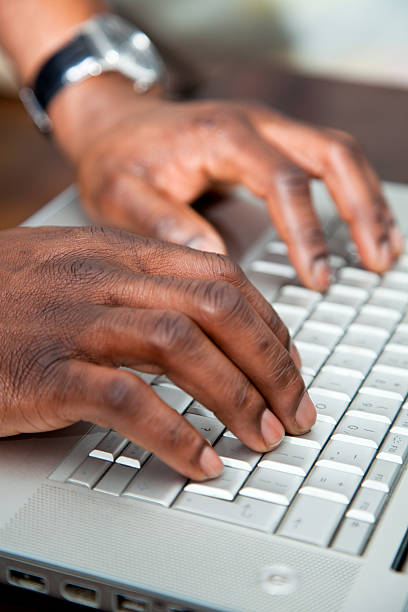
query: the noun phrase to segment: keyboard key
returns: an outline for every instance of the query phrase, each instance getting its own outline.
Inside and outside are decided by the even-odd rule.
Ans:
[[[387,493],[389,494],[397,478],[401,468],[399,464],[389,461],[385,461],[380,459],[376,459],[370,468],[362,484],[362,487],[373,489]]]
[[[332,303],[323,302],[318,304],[309,319],[311,321],[318,321],[339,326],[342,328],[346,328],[355,316],[355,309],[349,306]]]
[[[391,332],[397,324],[400,319],[401,315],[394,310],[391,310],[370,305],[366,305],[362,307],[360,312],[354,322],[356,324],[364,325],[372,327],[379,327],[389,332]]]
[[[294,474],[303,477],[308,473],[318,454],[318,450],[310,447],[290,443],[286,437],[277,448],[265,454],[259,463],[259,467],[272,469]]]
[[[332,440],[325,447],[316,464],[321,467],[325,467],[355,474],[363,476],[371,462],[375,454],[375,449],[360,445],[355,445],[350,443]]]
[[[296,498],[284,518],[277,532],[279,535],[311,543],[323,547],[327,547],[331,540],[344,513],[345,508],[343,504],[337,503],[326,499],[312,498],[305,495],[301,495]]]
[[[333,434],[332,439],[355,444],[359,444],[374,448],[378,448],[388,428],[387,424],[383,422],[368,419],[353,415],[346,414],[340,422]]]
[[[332,349],[342,335],[343,331],[338,327],[314,321],[306,321],[301,330],[296,334],[295,343],[300,342],[308,344],[323,346],[330,350]]]
[[[150,452],[146,450],[135,443],[131,443],[121,452],[120,456],[116,458],[116,463],[138,469],[140,468],[150,455]]]
[[[286,510],[284,506],[272,504],[262,501],[238,495],[234,501],[229,501],[192,493],[187,493],[183,492],[177,499],[173,507],[175,509],[189,512],[263,531],[269,533],[274,532],[282,517]]]
[[[192,481],[183,489],[187,492],[191,492],[227,500],[233,500],[237,493],[248,476],[248,471],[228,467],[224,467],[223,472],[216,478],[205,481]]]
[[[131,372],[131,373],[136,375],[149,385],[157,378],[157,374],[151,374],[142,372],[129,368],[123,366],[119,368],[119,369]]]
[[[352,498],[362,478],[356,474],[343,472],[336,470],[323,467],[314,467],[301,488],[299,494],[319,497],[343,504],[348,504]]]
[[[404,311],[408,304],[408,295],[404,293],[397,291],[389,289],[379,287],[374,290],[370,298],[367,303],[367,305],[371,305],[378,306],[386,308],[390,310],[394,310],[399,316],[402,311]]]
[[[201,416],[212,418],[216,418],[213,412],[208,409],[200,403],[198,401],[194,400],[189,406],[187,409],[186,413],[195,414]]]
[[[349,518],[365,521],[371,523],[375,523],[378,519],[383,509],[388,497],[384,492],[362,487],[358,492],[345,516]]]
[[[327,348],[315,345],[311,345],[296,341],[296,346],[300,355],[302,363],[302,368],[301,366],[302,373],[313,376],[316,374],[326,360],[329,354],[329,350]]]
[[[88,456],[81,464],[73,474],[69,477],[67,481],[73,484],[76,484],[91,489],[112,464],[112,462]]]
[[[263,260],[257,260],[251,263],[250,269],[256,272],[259,272],[273,276],[283,277],[287,280],[296,278],[296,271],[292,266],[288,264],[269,261]]]
[[[225,426],[218,419],[209,417],[205,417],[190,413],[186,413],[185,418],[210,444],[214,444],[215,442],[220,436],[225,428]]]
[[[339,282],[346,285],[351,286],[358,287],[364,289],[371,289],[380,283],[380,276],[374,273],[369,271],[356,268],[344,267],[339,271],[338,276]]]
[[[290,286],[286,286],[281,291],[276,302],[289,304],[303,308],[309,311],[316,303],[320,301],[322,297],[320,293],[302,287]]]
[[[341,304],[357,309],[367,300],[369,294],[366,290],[341,284],[333,284],[329,289],[325,299],[326,302]]]
[[[186,482],[186,478],[159,460],[156,456],[152,456],[137,474],[122,495],[132,497],[145,501],[152,502],[164,506],[169,506],[174,500]]]
[[[276,471],[272,469],[259,467],[250,476],[241,490],[240,495],[254,498],[282,505],[288,505],[291,501],[302,482],[303,478],[293,474],[285,473],[281,471]]]
[[[377,365],[383,365],[390,366],[399,370],[406,375],[408,368],[408,351],[402,350],[401,351],[400,347],[392,346],[387,345],[377,361]]]
[[[342,368],[348,370],[353,370],[361,374],[361,378],[365,377],[375,360],[375,356],[369,351],[355,347],[338,345],[326,363],[327,366],[334,366],[338,368]]]
[[[350,405],[346,415],[351,415],[372,420],[376,420],[381,421],[389,425],[394,419],[400,407],[401,401],[391,397],[383,397],[379,395],[374,395],[370,393],[363,393],[359,392]]]
[[[214,448],[217,453],[223,462],[225,466],[251,471],[255,466],[262,455],[250,449],[239,440],[228,436],[222,436],[218,442],[216,443]]]
[[[342,257],[338,255],[334,255],[330,254],[328,258],[329,265],[332,270],[333,271],[337,270],[340,268],[344,267],[346,264],[346,260]]]
[[[117,496],[119,496],[128,485],[137,472],[137,470],[133,468],[115,463],[111,467],[94,488],[95,491]]]
[[[353,346],[366,349],[372,353],[375,358],[378,355],[386,341],[388,337],[388,333],[384,330],[377,328],[353,324],[352,324],[341,340],[341,346]]]
[[[341,525],[332,545],[332,549],[342,552],[355,555],[361,555],[364,551],[373,528],[372,524],[358,520],[346,518]]]
[[[288,251],[286,243],[283,242],[278,240],[272,240],[265,245],[265,251],[266,253],[282,255],[287,256]]]
[[[287,435],[283,438],[292,444],[306,446],[320,450],[323,447],[333,430],[333,424],[321,421],[316,421],[311,430],[308,432],[299,436]]]
[[[274,300],[281,287],[285,282],[286,279],[283,277],[274,277],[268,274],[267,274],[249,269],[245,269],[245,273],[247,277],[250,281],[262,294],[266,300],[270,301]]]
[[[392,432],[390,432],[385,439],[383,444],[377,457],[386,461],[390,461],[402,465],[405,461],[408,455],[408,436],[402,435]]]
[[[405,373],[398,375],[398,371],[388,366],[375,365],[372,371],[365,381],[361,389],[362,394],[367,393],[373,395],[380,395],[383,397],[395,398],[397,400],[403,401],[408,391],[408,378]]]
[[[397,290],[403,292],[408,292],[408,273],[397,271],[390,271],[383,274],[381,285],[382,287]]]
[[[328,390],[318,389],[311,387],[309,390],[309,395],[313,402],[317,412],[317,420],[321,421],[325,421],[334,425],[336,425],[348,406],[349,400],[342,397],[336,393]]]
[[[153,384],[168,387],[174,388],[178,388],[176,384],[166,375],[162,374],[164,375],[159,375],[154,378]]]
[[[287,327],[292,337],[295,334],[305,319],[308,313],[306,309],[292,305],[282,304],[278,302],[273,302],[272,305],[275,311],[276,311],[280,318]]]
[[[403,435],[408,436],[408,410],[405,409],[400,412],[392,426],[391,431],[393,433],[399,434]]]
[[[158,396],[171,407],[179,413],[182,414],[187,408],[193,400],[192,396],[191,396],[181,389],[176,387],[164,385],[155,385],[151,386]]]
[[[110,431],[97,446],[97,447],[90,452],[89,456],[104,460],[113,462],[118,455],[124,447],[128,444],[128,440],[116,432],[114,431]]]
[[[355,394],[361,383],[361,375],[353,370],[345,371],[332,366],[325,366],[315,379],[311,388],[321,390],[327,390],[336,392],[338,398],[342,398],[347,401],[351,401]]]
[[[393,348],[399,349],[404,352],[408,353],[408,326],[404,324],[405,325],[399,325],[394,332],[388,343],[388,347]]]

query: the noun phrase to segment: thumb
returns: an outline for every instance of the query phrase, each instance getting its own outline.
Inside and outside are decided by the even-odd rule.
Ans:
[[[104,221],[117,228],[206,251],[221,253],[226,253],[226,246],[217,231],[208,222],[189,206],[172,201],[166,198],[145,181],[136,176],[128,174],[122,174],[114,189],[100,197],[98,203],[92,203],[92,209],[97,211]]]

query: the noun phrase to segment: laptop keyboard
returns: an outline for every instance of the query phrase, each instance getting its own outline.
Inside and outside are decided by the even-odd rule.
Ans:
[[[381,276],[360,268],[353,246],[335,248],[342,238],[340,229],[330,242],[334,253],[330,259],[335,280],[325,296],[301,287],[287,258],[285,245],[276,239],[265,244],[261,253],[245,268],[249,278],[272,303],[294,338],[302,360],[302,375],[317,411],[317,421],[311,432],[299,437],[287,435],[277,448],[265,454],[254,452],[242,443],[208,410],[164,376],[141,375],[167,403],[189,420],[215,448],[225,466],[220,477],[204,482],[189,481],[147,451],[112,431],[101,432],[93,444],[92,432],[88,436],[91,446],[85,459],[80,453],[70,453],[79,461],[65,481],[104,494],[151,502],[174,509],[232,523],[356,555],[361,555],[390,497],[408,456],[408,263],[408,254],[404,254],[393,270]]]

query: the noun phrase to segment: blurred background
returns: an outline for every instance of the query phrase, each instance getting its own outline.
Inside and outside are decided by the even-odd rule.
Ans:
[[[130,17],[170,49],[192,58],[205,56],[214,59],[226,55],[270,61],[309,74],[327,75],[371,83],[408,87],[408,0],[206,0],[202,2],[191,0],[111,0],[111,4],[122,13]],[[3,55],[1,61],[1,90],[12,92],[15,87],[11,69]]]
[[[221,0],[111,0],[112,6],[151,35],[172,68],[174,88],[196,96],[253,98],[268,103],[300,119],[323,125],[329,125],[352,132],[362,143],[381,176],[390,180],[408,180],[405,168],[408,137],[408,0]],[[51,142],[35,131],[16,98],[18,87],[11,64],[0,51],[0,228],[16,224],[74,179],[74,173]]]

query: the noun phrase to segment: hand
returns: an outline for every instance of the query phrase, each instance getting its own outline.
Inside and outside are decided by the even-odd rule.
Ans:
[[[389,268],[403,248],[403,241],[381,192],[380,183],[356,141],[347,134],[333,130],[314,128],[287,118],[277,112],[256,104],[206,101],[175,103],[153,95],[143,97],[135,94],[130,83],[116,75],[104,75],[63,91],[52,109],[57,133],[62,146],[77,160],[83,200],[92,219],[114,226],[209,251],[226,252],[223,241],[213,228],[188,205],[216,182],[241,183],[266,201],[271,216],[282,238],[286,241],[290,258],[304,284],[314,289],[326,290],[330,281],[326,242],[312,203],[309,188],[309,177],[318,177],[324,180],[336,204],[340,215],[348,224],[364,265],[379,273]]]
[[[300,364],[296,350],[291,347],[288,332],[272,308],[249,282],[238,266],[226,257],[161,242],[114,230],[89,228],[20,228],[1,232],[0,268],[1,348],[0,373],[0,436],[57,429],[82,419],[113,429],[149,450],[187,476],[200,479],[215,475],[223,468],[219,458],[197,431],[181,416],[162,401],[147,384],[134,374],[117,368],[121,365],[153,373],[164,373],[215,413],[245,444],[262,453],[278,443],[286,431],[298,434],[310,428],[315,420],[315,411],[295,363]]]

